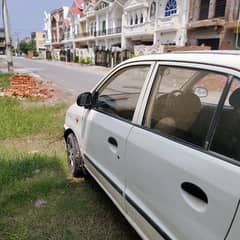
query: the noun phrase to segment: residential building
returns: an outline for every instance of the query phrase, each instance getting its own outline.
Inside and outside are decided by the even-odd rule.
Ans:
[[[45,43],[44,44],[46,49],[49,50],[51,49],[52,36],[51,33],[51,14],[46,12],[44,12],[44,30],[43,30],[45,34],[45,41],[44,39]]]
[[[0,28],[0,54],[5,54],[6,43],[5,40],[5,35],[4,28]]]
[[[57,9],[56,9],[51,12],[51,37],[52,35],[51,41],[52,39],[51,45],[52,49],[60,49],[64,46],[62,42],[64,39],[64,20],[67,16],[69,8],[67,7],[62,7]]]
[[[31,35],[32,41],[33,39],[36,43],[36,50],[38,53],[42,51],[45,51],[45,32],[33,32]]]
[[[238,27],[240,11],[240,4],[239,0],[190,0],[190,11],[188,29],[188,45],[204,45],[211,46],[212,49],[234,49],[239,48],[237,41],[239,34],[239,27]]]
[[[186,38],[188,17],[189,7],[188,0],[141,0],[137,1],[133,0],[129,0],[125,3],[124,8],[123,33],[122,46],[124,48],[131,48],[135,45],[171,45],[184,46],[187,40]]]
[[[67,16],[64,21],[64,39],[63,41],[65,49],[70,48],[75,48],[75,36],[77,36],[80,32],[80,19],[83,14],[84,3],[83,0],[74,0],[72,5],[69,9]]]

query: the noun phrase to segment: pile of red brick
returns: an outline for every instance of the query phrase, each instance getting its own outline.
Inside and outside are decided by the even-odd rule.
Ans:
[[[10,86],[8,89],[4,90],[4,94],[7,96],[11,96],[30,97],[42,98],[44,99],[53,97],[52,93],[52,89],[47,88],[47,84],[42,81],[40,81],[31,76],[23,74],[16,74],[10,78]]]

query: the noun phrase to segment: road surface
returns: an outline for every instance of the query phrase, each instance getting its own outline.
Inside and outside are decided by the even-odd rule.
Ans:
[[[19,57],[15,57],[14,62],[15,70],[19,72],[23,72],[32,73],[41,77],[42,79],[51,81],[60,87],[65,91],[70,94],[74,96],[78,95],[82,92],[91,90],[96,84],[109,70],[105,68],[93,66],[82,66],[78,64],[73,64],[57,62],[53,62],[42,60],[32,60]]]

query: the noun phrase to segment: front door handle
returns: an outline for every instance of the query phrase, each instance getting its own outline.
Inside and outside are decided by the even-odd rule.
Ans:
[[[200,200],[206,204],[208,204],[208,198],[206,194],[201,188],[194,184],[189,182],[185,182],[181,184],[181,187],[183,191],[192,196]]]
[[[112,137],[109,137],[108,139],[108,143],[117,148],[118,147],[118,143],[116,139]]]

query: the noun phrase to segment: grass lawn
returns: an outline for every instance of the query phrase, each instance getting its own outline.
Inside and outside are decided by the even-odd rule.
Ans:
[[[4,88],[4,89],[8,87],[9,87],[10,83],[9,79],[12,75],[13,74],[6,73],[5,74],[1,74],[0,77],[0,88]]]
[[[0,240],[13,240],[50,239],[48,240],[77,239],[89,240],[96,239],[102,240],[119,239],[140,239],[137,235],[121,215],[112,203],[94,181],[84,181],[83,179],[77,180],[70,177],[66,161],[63,138],[63,129],[64,115],[66,106],[62,105],[51,106],[42,106],[29,100],[19,100],[1,97],[0,100],[0,148]]]

